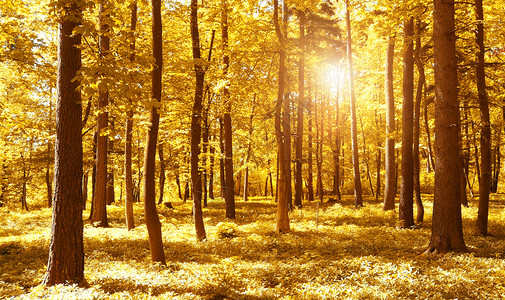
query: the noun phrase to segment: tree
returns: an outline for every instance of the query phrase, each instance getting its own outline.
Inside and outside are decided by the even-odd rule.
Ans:
[[[422,224],[424,217],[424,209],[421,196],[420,167],[420,130],[421,108],[421,104],[423,97],[424,86],[426,85],[425,80],[424,64],[421,59],[421,33],[422,29],[420,20],[418,19],[416,29],[417,27],[416,34],[415,61],[418,71],[418,81],[416,93],[416,98],[414,107],[413,140],[413,167],[414,193],[417,210],[416,219],[416,224]]]
[[[352,154],[353,167],[354,181],[354,189],[355,205],[357,208],[363,206],[362,193],[362,189],[359,166],[358,146],[357,137],[357,128],[356,105],[356,100],[354,88],[354,80],[352,52],[352,40],[350,22],[349,0],[346,0],[346,17],[347,39],[347,55],[348,61],[349,83],[349,87],[351,106],[351,116]]]
[[[129,98],[129,106],[127,110],[126,122],[125,143],[125,205],[126,225],[129,231],[135,227],[133,213],[133,204],[134,198],[133,193],[134,187],[133,183],[132,164],[132,150],[133,120],[134,112],[133,101]],[[131,5],[131,24],[130,29],[133,34],[136,30],[137,18],[137,1],[134,0]],[[135,61],[135,35],[133,35],[133,39],[130,46],[131,53],[130,58],[130,62]]]
[[[144,208],[145,220],[148,232],[151,255],[152,261],[161,263],[162,265],[166,265],[165,256],[163,246],[161,227],[156,206],[155,168],[156,158],[156,150],[159,126],[160,115],[158,111],[161,104],[162,88],[163,48],[161,10],[161,0],[152,0],[152,39],[154,63],[152,70],[152,75],[151,96],[149,124],[144,159]]]
[[[400,228],[410,228],[414,226],[413,213],[413,196],[414,174],[413,149],[413,122],[414,90],[414,68],[413,45],[414,22],[411,16],[404,23],[404,47],[403,51],[404,55],[403,74],[403,95],[402,118],[402,145],[401,168],[401,191],[399,207],[399,223]]]
[[[455,44],[456,39],[454,23],[454,2],[445,0],[434,0],[434,24],[433,28],[435,85],[435,172],[435,183],[432,225],[432,233],[430,243],[425,253],[444,253],[450,251],[466,251],[466,246],[463,237],[460,201],[460,179],[459,142],[458,124],[459,120],[458,89],[458,81]]]
[[[223,88],[223,97],[225,104],[225,112],[223,118],[224,140],[225,157],[224,162],[225,175],[226,189],[224,195],[226,206],[226,217],[230,219],[235,219],[235,210],[233,166],[233,147],[232,136],[231,113],[231,101],[228,89],[229,82]],[[228,45],[228,7],[227,0],[222,0],[222,7],[221,22],[222,36],[223,58],[223,72],[225,77],[227,76],[230,63],[228,52],[229,52]]]
[[[305,78],[304,80],[305,72],[304,68],[305,58],[305,12],[301,10],[298,12],[299,18],[299,30],[300,34],[299,39],[299,45],[300,51],[298,65],[298,81],[299,89],[298,93],[297,122],[296,145],[296,152],[295,189],[295,194],[294,205],[299,208],[302,207],[302,198],[303,190],[302,181],[303,139],[303,131],[305,96]]]
[[[71,3],[61,1],[56,4],[63,14],[59,22],[58,63],[57,85],[58,97],[56,112],[56,133],[54,179],[55,185],[53,203],[53,212],[49,252],[48,267],[43,283],[47,285],[70,283],[82,283],[84,279],[84,257],[83,234],[82,205],[82,195],[81,191],[82,183],[83,158],[82,141],[82,119],[81,97],[79,88],[80,80],[74,80],[81,67],[81,34],[74,33],[74,29],[80,26],[82,18],[82,10],[77,1]]]
[[[286,107],[285,90],[286,73],[285,62],[286,52],[285,37],[281,29],[279,22],[278,10],[279,10],[278,0],[274,0],[274,21],[275,31],[280,44],[279,53],[279,62],[278,89],[275,113],[275,128],[277,145],[278,165],[278,172],[277,191],[278,195],[277,204],[276,231],[279,233],[290,233],[289,217],[288,213],[289,191],[287,185],[290,180],[289,175],[286,171],[290,166],[289,162],[285,160],[286,148],[291,149],[285,138],[285,123],[282,117],[282,109]],[[284,15],[288,12],[284,11]]]
[[[201,137],[202,102],[203,98],[203,92],[205,71],[201,61],[200,40],[198,26],[198,5],[197,0],[191,0],[190,9],[191,7],[190,20],[191,34],[195,76],[195,86],[194,101],[191,122],[191,187],[193,203],[193,215],[195,224],[196,236],[198,240],[204,240],[206,236],[203,220],[202,205],[201,201],[202,197],[202,191],[201,172],[199,168],[200,143]],[[229,185],[227,181],[227,185],[233,193],[233,185]]]
[[[94,201],[92,217],[92,223],[99,227],[108,227],[107,213],[106,209],[107,205],[107,153],[108,135],[106,131],[108,126],[108,96],[107,86],[104,82],[104,78],[101,78],[102,82],[99,85],[99,91],[98,108],[100,111],[98,115],[97,128],[96,169],[96,176]],[[110,27],[109,22],[110,16],[108,11],[109,7],[108,0],[101,0],[100,5],[99,17],[100,25],[100,36],[99,40],[100,56],[101,61],[106,61],[109,55],[110,39],[108,35]],[[104,64],[101,68],[105,68]]]
[[[491,184],[491,131],[489,110],[486,86],[485,59],[484,34],[484,16],[482,0],[475,0],[475,8],[477,21],[476,42],[478,47],[477,60],[477,66],[476,74],[479,104],[481,116],[481,130],[480,147],[481,153],[479,191],[479,198],[477,222],[477,228],[479,233],[484,236],[488,234],[488,228],[489,195]]]

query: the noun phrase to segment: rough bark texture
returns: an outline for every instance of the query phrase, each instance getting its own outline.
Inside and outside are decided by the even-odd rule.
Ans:
[[[146,226],[148,231],[151,256],[152,261],[161,263],[162,265],[166,265],[165,256],[163,246],[161,227],[156,206],[155,166],[156,160],[156,150],[158,135],[160,114],[159,116],[158,109],[161,103],[162,85],[162,69],[163,65],[162,56],[162,33],[161,10],[161,0],[152,0],[152,39],[154,63],[152,70],[151,103],[149,123],[150,125],[147,132],[146,145],[144,157],[144,189],[143,193],[144,199],[144,210]]]
[[[225,103],[225,112],[223,117],[224,133],[225,159],[225,167],[226,185],[227,189],[225,190],[226,218],[235,219],[235,201],[234,197],[233,156],[231,113],[232,106],[228,90],[228,84],[224,86],[223,95]],[[228,5],[226,0],[224,0],[223,3],[221,21],[222,28],[223,58],[223,72],[226,78],[228,72],[229,65],[230,63],[228,54],[228,19],[227,15]]]
[[[132,147],[133,125],[133,117],[134,113],[133,108],[133,103],[130,98],[128,112],[127,110],[125,141],[125,205],[126,225],[128,230],[132,230],[135,226],[133,212],[133,207],[134,197],[133,192],[134,188],[132,166]],[[131,24],[130,29],[133,34],[136,30],[137,16],[137,2],[136,0],[132,3],[131,10]],[[134,38],[130,46],[131,51],[130,62],[135,61],[135,40]]]
[[[384,200],[383,211],[391,210],[395,208],[396,182],[396,169],[395,146],[396,141],[395,136],[396,127],[395,120],[394,86],[394,76],[393,72],[394,68],[394,40],[390,35],[388,42],[385,72],[386,70],[385,81],[386,113],[386,138],[385,161],[385,174]]]
[[[480,234],[484,236],[488,234],[488,221],[489,199],[489,195],[491,183],[491,131],[489,109],[486,89],[485,74],[485,58],[484,35],[484,27],[483,25],[484,17],[482,0],[476,0],[475,4],[477,21],[476,41],[479,49],[477,56],[477,80],[478,96],[481,115],[481,122],[482,126],[481,131],[480,145],[481,153],[481,161],[480,165],[481,169],[479,187],[479,200],[477,222],[477,229]]]
[[[107,148],[108,134],[106,134],[106,129],[108,126],[108,114],[107,110],[108,102],[108,92],[102,88],[99,88],[98,108],[100,112],[98,115],[97,126],[97,133],[96,166],[97,166],[96,173],[95,192],[92,218],[91,220],[94,225],[98,227],[108,227],[107,213],[106,209],[107,187]],[[103,34],[109,30],[109,26],[105,20],[107,17],[107,11],[106,13],[108,2],[105,0],[100,2],[100,10],[99,17],[101,36],[100,34],[99,42],[101,59],[104,60],[109,50],[110,41],[108,36]]]
[[[305,97],[305,73],[304,69],[305,53],[305,13],[301,10],[299,13],[299,35],[300,33],[299,41],[300,53],[298,67],[298,81],[299,89],[298,93],[297,122],[296,149],[295,158],[296,162],[295,179],[295,190],[294,205],[299,208],[302,207],[303,183],[302,175],[303,145],[303,129]]]
[[[201,172],[199,169],[199,163],[201,132],[202,104],[203,96],[204,78],[205,72],[203,67],[198,60],[201,58],[199,33],[198,26],[198,7],[197,0],[191,0],[191,6],[190,23],[191,27],[192,47],[194,63],[195,77],[196,80],[193,110],[191,126],[191,187],[193,203],[193,215],[195,224],[196,236],[198,240],[204,240],[206,236],[203,220],[202,205],[202,191]],[[228,185],[231,189],[233,194],[233,185]]]
[[[401,187],[399,207],[399,228],[410,228],[414,225],[413,212],[413,186],[414,182],[413,145],[413,117],[414,95],[414,68],[413,45],[413,18],[410,18],[404,22],[403,77],[403,94],[402,117],[402,145],[401,168]]]
[[[275,113],[275,128],[278,153],[278,170],[277,193],[277,210],[276,229],[277,233],[290,233],[290,228],[288,210],[288,196],[287,181],[290,180],[286,172],[285,147],[289,147],[284,139],[285,135],[283,132],[283,125],[281,121],[281,116],[284,100],[285,81],[286,77],[285,62],[285,39],[281,30],[279,22],[278,9],[278,0],[274,0],[274,20],[275,30],[280,44],[279,55],[279,69],[278,92]]]
[[[419,22],[418,20],[415,54],[415,63],[417,66],[419,76],[418,79],[416,94],[416,98],[414,106],[413,143],[413,158],[414,194],[417,211],[416,216],[416,224],[422,224],[424,217],[424,209],[421,196],[420,171],[420,124],[421,104],[423,96],[423,88],[425,85],[425,78],[424,65],[420,58],[422,45],[421,42]]]
[[[443,253],[453,250],[466,251],[463,235],[460,201],[460,183],[459,178],[460,174],[459,151],[459,134],[457,125],[459,118],[457,64],[456,58],[455,43],[456,38],[454,29],[454,2],[446,0],[434,0],[434,24],[433,37],[434,43],[435,99],[435,182],[431,240],[426,253]]]
[[[72,33],[74,28],[80,25],[81,15],[81,8],[73,1],[64,8],[64,13],[59,25],[58,62],[57,86],[58,96],[56,112],[56,136],[54,178],[55,186],[53,202],[53,211],[49,252],[48,267],[43,283],[48,286],[57,284],[74,283],[82,283],[84,279],[84,260],[81,182],[83,166],[82,133],[82,120],[81,95],[77,88],[79,84],[78,80],[72,81],[81,67],[81,53],[79,47],[81,43],[81,35]]]
[[[352,153],[353,170],[354,178],[354,187],[355,207],[363,207],[362,189],[359,166],[358,146],[357,137],[357,127],[356,104],[354,85],[353,60],[352,59],[352,40],[350,22],[349,0],[346,0],[346,17],[347,39],[347,53],[348,63],[349,79],[349,83],[351,114],[351,127],[352,145],[351,143]]]

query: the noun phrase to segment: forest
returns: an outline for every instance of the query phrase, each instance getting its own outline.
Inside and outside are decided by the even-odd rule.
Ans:
[[[0,299],[502,299],[505,292],[505,187],[501,163],[505,116],[505,9],[501,1],[395,0],[126,0],[0,0]]]

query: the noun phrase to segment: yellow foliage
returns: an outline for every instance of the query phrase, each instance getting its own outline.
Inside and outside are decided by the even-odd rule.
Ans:
[[[212,200],[204,211],[209,234],[206,242],[196,242],[191,214],[191,203],[173,202],[174,210],[160,208],[167,267],[151,263],[147,233],[142,214],[142,204],[135,204],[136,223],[141,225],[131,231],[127,231],[124,224],[123,207],[112,205],[108,209],[111,228],[95,228],[85,223],[85,276],[89,286],[68,286],[60,285],[48,288],[39,285],[44,275],[49,241],[50,209],[30,212],[10,212],[0,207],[0,296],[5,297],[64,299],[456,299],[501,299],[505,291],[504,255],[505,249],[503,220],[505,215],[497,206],[491,206],[490,227],[493,237],[483,238],[472,234],[476,211],[475,204],[463,209],[466,242],[471,253],[428,257],[419,255],[429,243],[432,204],[430,195],[425,195],[426,221],[419,230],[401,230],[396,227],[396,212],[383,212],[381,203],[367,203],[363,209],[354,210],[351,197],[346,197],[344,203],[318,205],[308,202],[303,209],[291,212],[293,234],[275,235],[275,204],[272,199],[253,199],[247,203],[237,202],[237,220],[224,221],[224,204],[219,200]],[[502,203],[503,199],[493,199],[492,203]]]

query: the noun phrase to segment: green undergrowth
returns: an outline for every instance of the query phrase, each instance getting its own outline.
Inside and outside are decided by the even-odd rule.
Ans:
[[[431,233],[431,195],[425,195],[426,222],[417,229],[403,230],[397,229],[397,211],[383,212],[381,204],[365,198],[365,208],[355,210],[350,196],[337,203],[304,203],[304,207],[290,213],[292,233],[281,235],[275,233],[275,204],[272,199],[253,198],[246,203],[237,200],[237,220],[224,220],[224,205],[221,199],[212,200],[204,210],[207,238],[204,242],[196,242],[191,213],[191,203],[173,202],[174,210],[159,207],[167,265],[151,264],[149,248],[141,203],[135,203],[136,228],[130,232],[125,229],[124,210],[122,203],[108,207],[110,228],[94,228],[86,221],[84,230],[86,286],[62,285],[47,288],[40,285],[46,268],[50,229],[51,212],[48,208],[29,212],[0,210],[0,298],[43,299],[487,299],[502,299],[505,294],[505,214],[502,195],[494,195],[490,212],[490,237],[478,237],[473,231],[477,210],[475,201],[463,210],[465,238],[469,253],[452,253],[442,256],[425,256],[421,254],[428,245]],[[85,219],[90,211],[84,211]]]

